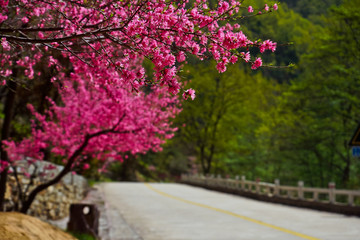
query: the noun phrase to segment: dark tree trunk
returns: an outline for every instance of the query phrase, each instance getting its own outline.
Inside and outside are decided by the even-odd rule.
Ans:
[[[136,181],[136,176],[135,171],[137,167],[136,165],[137,162],[131,157],[130,157],[127,159],[121,164],[120,179],[118,180],[125,181]]]
[[[4,161],[8,162],[9,161],[7,153],[3,148],[2,140],[7,140],[10,136],[10,129],[13,112],[15,101],[17,84],[16,83],[12,81],[8,81],[8,91],[5,102],[4,113],[5,116],[1,132],[1,137],[0,148],[1,160]],[[7,174],[7,170],[5,170],[1,172],[0,181],[0,211],[4,211],[4,199],[6,190]],[[14,76],[15,74],[15,70],[13,74]]]
[[[202,145],[200,147],[200,158],[203,174],[205,174],[205,175],[209,173],[209,171],[208,167],[206,163],[205,154],[205,147],[206,146]]]
[[[84,141],[69,158],[66,165],[64,167],[60,173],[51,180],[42,184],[38,185],[35,189],[32,190],[26,200],[22,203],[22,208],[21,206],[20,212],[26,214],[38,193],[48,188],[48,187],[57,183],[67,174],[70,173],[73,165],[76,160],[87,146],[89,142],[91,139],[111,132],[114,133],[115,131],[116,126],[120,123],[121,119],[112,129],[108,129],[104,130],[88,135],[86,135]],[[128,133],[128,131],[124,131],[122,132],[116,132],[119,133]]]
[[[345,188],[349,182],[350,178],[350,167],[351,163],[349,158],[347,159],[346,160],[346,164],[343,170],[342,179],[342,185],[343,183]]]

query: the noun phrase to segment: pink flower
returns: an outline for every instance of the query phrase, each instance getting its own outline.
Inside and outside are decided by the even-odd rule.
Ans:
[[[219,72],[221,73],[225,72],[227,68],[226,69],[226,64],[224,62],[221,62],[217,63],[216,67]]]
[[[230,61],[232,64],[236,63],[238,61],[238,57],[234,55],[232,57],[231,55]]]
[[[26,17],[24,17],[21,19],[23,23],[28,23],[29,21],[30,20]]]
[[[1,40],[1,44],[4,50],[6,51],[10,51],[11,49],[11,47],[7,41],[6,38],[2,38]]]
[[[192,50],[192,54],[194,54],[194,55],[198,54],[198,53],[200,49],[199,45],[195,43],[193,43]]]
[[[250,61],[250,52],[246,52],[245,54],[245,52],[241,52],[241,55],[242,57],[245,61],[246,62]]]
[[[8,4],[9,0],[0,0],[0,5],[1,7],[5,7],[9,5]]]
[[[195,95],[195,90],[194,90],[190,88],[191,89],[186,90],[183,94],[183,99],[188,100],[186,99],[190,96],[192,100],[194,100],[196,96]]]
[[[248,8],[248,12],[251,13],[254,11],[252,6],[249,6]]]
[[[6,15],[2,15],[0,12],[0,23],[4,21],[8,18]]]
[[[260,46],[260,52],[262,53],[266,50],[271,50],[273,53],[276,49],[276,43],[273,42],[269,40],[267,40],[263,42]]]
[[[262,67],[262,62],[261,58],[256,58],[256,59],[253,63],[251,67],[251,69],[255,70],[256,69],[260,67],[261,65]]]
[[[0,173],[9,167],[9,163],[5,161],[0,160]]]
[[[177,60],[178,62],[182,62],[186,60],[186,57],[183,51],[180,51],[177,56]]]
[[[83,170],[86,170],[90,168],[90,165],[87,163],[86,162],[83,166]]]
[[[276,12],[278,9],[278,5],[276,3],[273,5],[273,8]]]
[[[269,7],[266,3],[265,5],[265,9],[264,7],[265,11],[269,11]]]
[[[38,32],[38,36],[40,39],[44,39],[45,38],[43,32]]]

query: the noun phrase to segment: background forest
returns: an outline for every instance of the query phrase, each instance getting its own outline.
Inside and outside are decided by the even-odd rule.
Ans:
[[[284,184],[294,184],[299,180],[303,180],[307,186],[326,187],[329,181],[335,181],[338,188],[360,188],[360,160],[352,156],[348,144],[359,123],[360,107],[360,0],[324,0],[320,1],[302,0],[282,0],[279,5],[279,10],[275,13],[267,14],[240,21],[241,29],[252,39],[271,39],[278,42],[277,52],[264,55],[264,62],[277,66],[295,65],[290,68],[265,67],[255,71],[250,69],[248,65],[237,64],[229,67],[227,73],[219,74],[213,61],[189,60],[181,76],[189,87],[196,89],[196,100],[182,102],[183,110],[173,122],[179,128],[174,137],[163,146],[163,151],[129,158],[123,164],[118,163],[111,165],[106,177],[115,180],[135,180],[148,179],[168,181],[176,179],[182,173],[220,174],[224,176],[244,175],[249,179],[259,178],[263,181],[273,182],[277,178]],[[47,107],[46,95],[56,100],[58,94],[45,74],[43,81],[28,83],[19,91],[12,136],[19,139],[30,132],[29,120],[26,114],[25,103],[32,102],[41,114]],[[100,179],[97,170],[97,162],[95,158],[90,168],[83,173],[91,178]],[[254,0],[254,8],[265,5],[266,1]],[[49,75],[56,69],[48,68]],[[42,94],[30,94],[37,91]]]

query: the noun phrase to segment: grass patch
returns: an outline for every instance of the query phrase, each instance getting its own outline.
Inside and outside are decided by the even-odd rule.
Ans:
[[[96,238],[91,235],[82,233],[68,232],[70,234],[76,238],[80,240],[96,240]]]

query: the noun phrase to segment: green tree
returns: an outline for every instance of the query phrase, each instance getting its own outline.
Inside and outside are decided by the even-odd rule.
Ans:
[[[323,0],[319,1],[305,0],[284,0],[280,1],[283,2],[287,3],[287,5],[295,11],[299,13],[304,17],[306,18],[318,15],[325,14],[328,8],[334,5],[338,5],[343,1],[339,0]]]
[[[359,38],[360,20],[359,7],[360,1],[347,1],[339,7],[332,8],[326,21],[327,25],[325,32],[317,35],[312,43],[312,53],[303,56],[300,64],[302,73],[297,81],[293,81],[289,90],[282,95],[281,100],[276,111],[279,116],[274,123],[276,127],[268,136],[276,139],[273,146],[272,151],[277,156],[287,159],[288,163],[293,166],[290,172],[295,176],[300,176],[311,185],[326,186],[329,181],[336,181],[340,187],[350,187],[359,186],[359,161],[351,157],[348,143],[359,122],[360,108],[360,99],[359,95],[360,87],[360,51]]]
[[[179,142],[186,145],[189,150],[197,157],[203,173],[223,173],[230,174],[237,171],[237,157],[246,155],[248,142],[242,140],[245,136],[253,134],[249,130],[257,121],[258,115],[265,107],[268,102],[266,95],[263,91],[273,94],[272,89],[272,84],[263,78],[258,74],[249,74],[237,66],[232,66],[225,74],[220,74],[213,68],[214,62],[207,65],[201,64],[185,68],[186,79],[191,79],[187,86],[197,89],[196,98],[193,102],[185,102],[183,105],[183,110],[175,121],[180,125],[178,136]],[[182,122],[186,125],[181,126]]]

